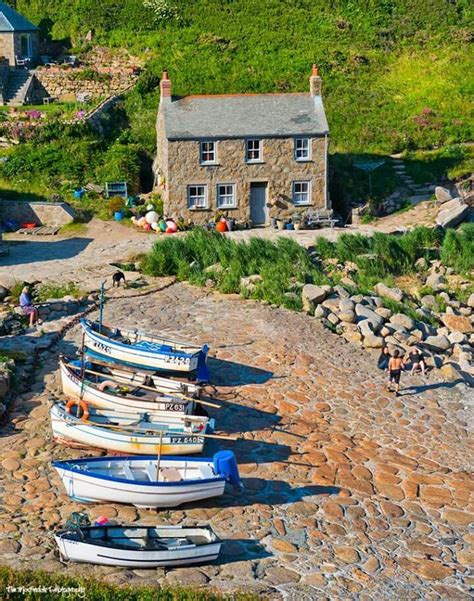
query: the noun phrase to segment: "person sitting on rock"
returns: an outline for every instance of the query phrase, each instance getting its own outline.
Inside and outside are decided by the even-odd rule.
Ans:
[[[388,369],[389,361],[391,357],[389,350],[387,346],[384,346],[381,351],[377,364],[379,369],[384,370],[384,371]]]
[[[31,328],[36,323],[41,323],[41,320],[38,319],[38,310],[34,307],[33,303],[28,286],[25,286],[22,290],[19,301],[20,305],[20,309],[23,315],[29,317],[29,324]]]
[[[423,377],[426,372],[426,366],[423,355],[418,347],[413,347],[410,351],[408,357],[408,361],[411,365],[411,375],[413,375],[416,371],[421,370]]]

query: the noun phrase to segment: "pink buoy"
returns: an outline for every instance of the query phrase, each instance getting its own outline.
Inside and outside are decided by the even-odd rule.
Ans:
[[[146,223],[143,225],[143,229],[146,231],[150,231],[151,229],[151,225],[148,223]]]
[[[109,519],[105,516],[100,516],[96,519],[95,524],[97,526],[102,526],[106,525],[109,521]]]

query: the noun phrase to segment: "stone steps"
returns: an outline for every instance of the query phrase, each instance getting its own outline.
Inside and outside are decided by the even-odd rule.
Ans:
[[[19,69],[11,69],[8,78],[3,94],[4,103],[9,106],[21,106],[25,104],[26,96],[32,80],[33,76],[34,75],[27,70]]]

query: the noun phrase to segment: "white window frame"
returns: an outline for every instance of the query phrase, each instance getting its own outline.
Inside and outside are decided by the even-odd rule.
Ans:
[[[208,207],[208,188],[207,184],[191,184],[187,186],[187,201],[188,209],[192,210],[207,209]],[[195,193],[191,194],[192,188],[203,188],[203,195]],[[201,198],[203,199],[203,204],[196,204],[196,200]]]
[[[312,204],[311,199],[311,191],[312,193],[311,184],[311,180],[297,180],[292,182],[292,201],[295,206],[304,206]],[[297,201],[297,195],[307,194],[307,200],[301,201]],[[307,185],[307,192],[302,192],[301,190],[297,190],[297,188],[303,184]]]
[[[294,157],[296,161],[300,162],[311,161],[311,139],[307,137],[298,137],[294,139]],[[298,156],[298,152],[301,152],[302,150],[306,150],[306,156]],[[298,149],[298,143],[305,143],[306,147],[303,145]]]
[[[237,207],[236,188],[236,183],[218,183],[216,187],[216,191],[217,207],[219,209],[231,209]],[[221,194],[220,189],[222,187],[226,187],[231,188],[231,195],[227,191],[225,194]],[[230,203],[222,204],[221,199],[224,197],[232,199]]]
[[[212,140],[205,140],[200,142],[200,162],[202,165],[215,164],[217,163],[217,142]],[[213,159],[204,159],[204,154],[212,154]],[[212,150],[208,149],[210,148],[204,149],[204,145],[212,145]]]
[[[246,163],[263,163],[263,140],[256,138],[250,138],[246,140],[245,147],[245,155]],[[250,149],[249,145],[258,143],[258,158],[250,158],[250,152],[256,152],[257,148]]]

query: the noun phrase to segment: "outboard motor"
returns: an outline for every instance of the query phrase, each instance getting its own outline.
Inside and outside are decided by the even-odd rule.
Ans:
[[[234,486],[240,486],[240,479],[237,461],[233,452],[229,450],[223,450],[225,451],[220,451],[215,454],[213,460],[215,473],[224,478],[228,482]]]

